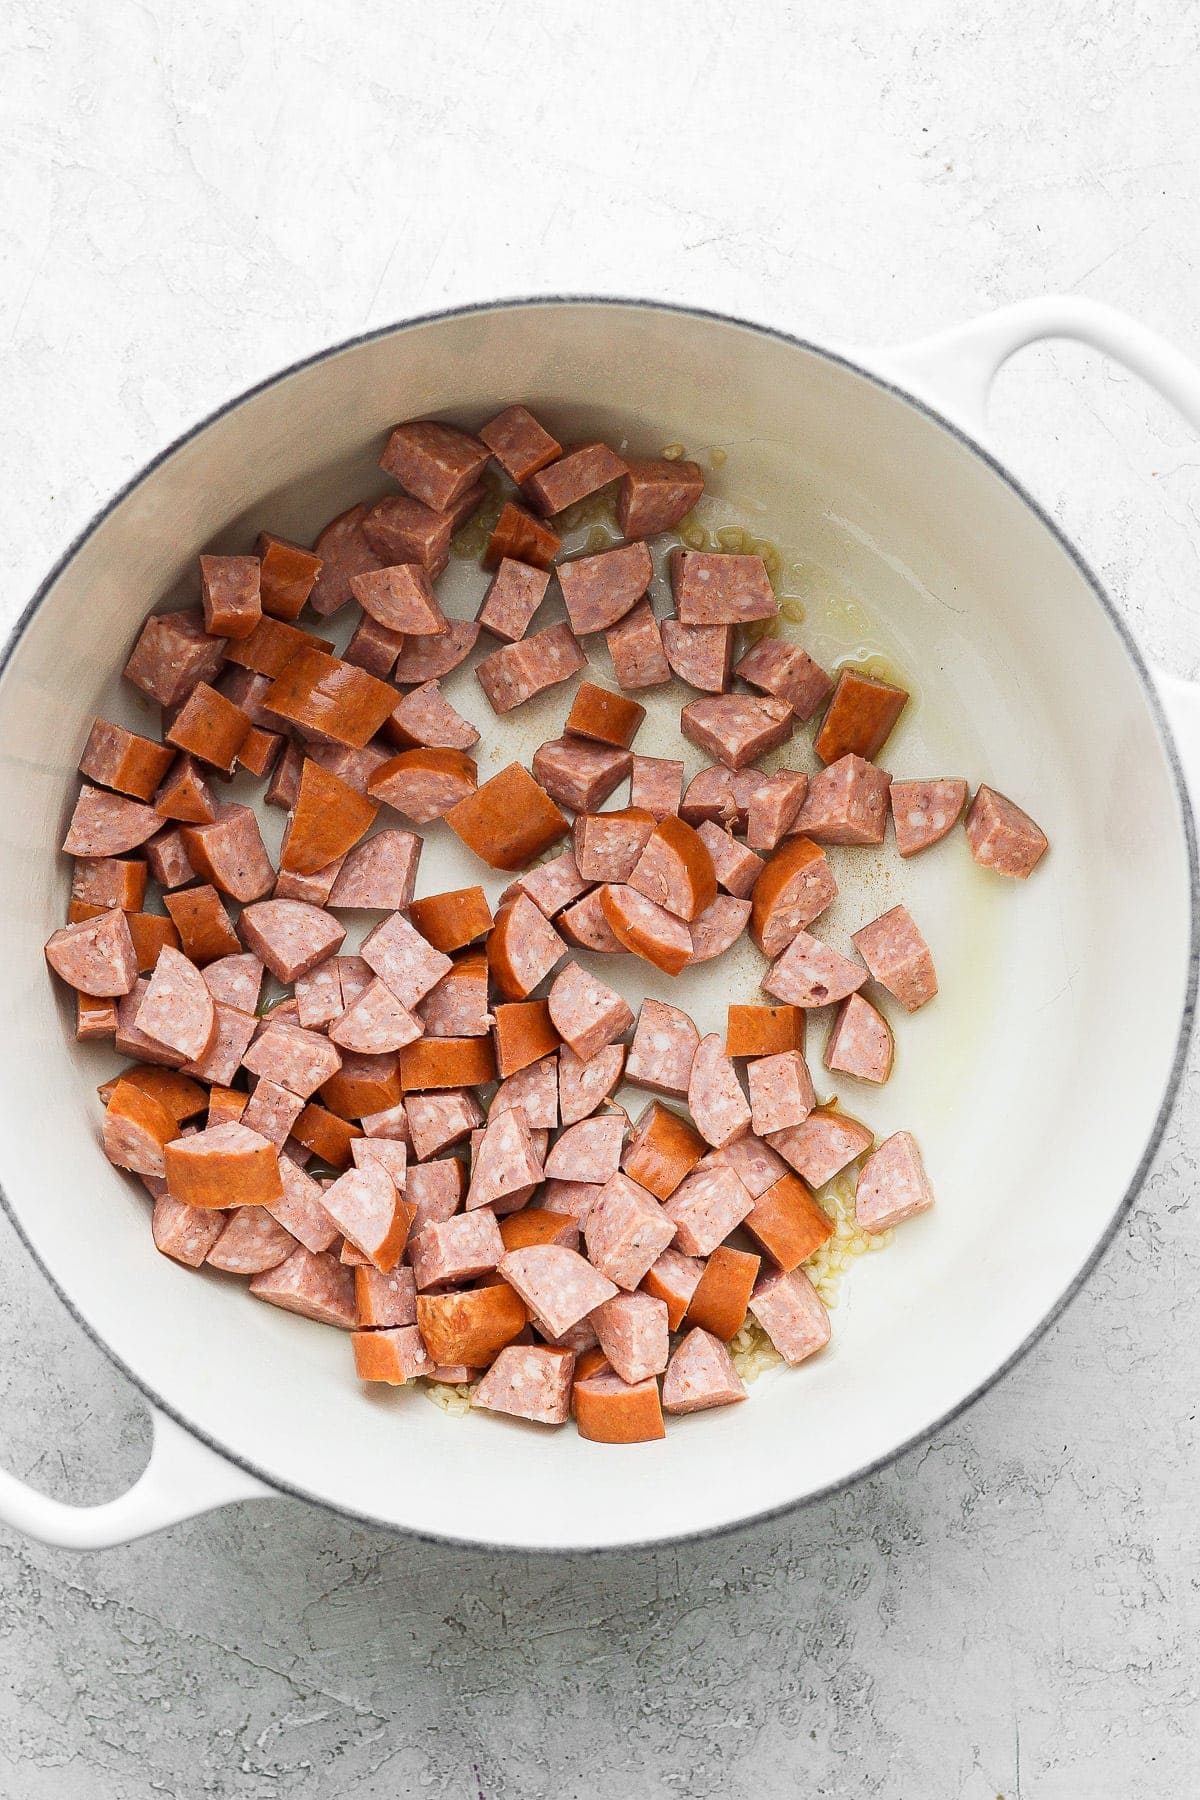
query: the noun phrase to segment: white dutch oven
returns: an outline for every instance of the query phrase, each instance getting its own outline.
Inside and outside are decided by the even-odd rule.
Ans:
[[[1157,1143],[1179,1079],[1196,984],[1193,828],[1180,765],[1200,766],[1200,704],[1184,684],[1152,679],[1108,599],[1072,547],[981,445],[985,396],[998,367],[1022,344],[1059,334],[1087,341],[1144,375],[1200,426],[1200,374],[1150,334],[1105,309],[1068,299],[1026,304],[903,351],[844,356],[749,324],[663,306],[585,301],[505,304],[414,322],[316,357],[233,403],[179,442],[107,507],[54,571],[10,636],[0,683],[0,911],[7,929],[0,983],[0,1176],[11,1217],[68,1306],[152,1404],[155,1447],[146,1473],[123,1499],[74,1509],[0,1476],[0,1518],[52,1543],[80,1547],[122,1542],[214,1506],[283,1491],[398,1529],[486,1545],[568,1550],[645,1543],[725,1528],[826,1492],[876,1466],[968,1404],[1024,1351],[1078,1287],[1128,1207]],[[146,611],[189,591],[198,550],[247,547],[259,526],[309,541],[321,522],[362,495],[387,488],[374,464],[388,425],[429,411],[476,423],[513,398],[526,399],[564,437],[600,435],[651,455],[668,439],[727,451],[711,488],[804,563],[805,641],[822,659],[871,650],[906,674],[916,699],[887,749],[895,773],[986,778],[1028,805],[1049,833],[1053,851],[1028,885],[983,876],[958,835],[910,866],[870,856],[828,925],[834,942],[895,899],[908,899],[935,947],[943,990],[937,1004],[902,1024],[896,1077],[880,1094],[842,1096],[882,1134],[909,1125],[920,1137],[939,1203],[851,1273],[828,1351],[799,1370],[768,1373],[740,1408],[673,1422],[664,1443],[617,1449],[492,1418],[450,1419],[415,1391],[364,1391],[354,1380],[346,1337],[253,1302],[232,1280],[188,1272],[153,1253],[144,1194],[102,1158],[93,1088],[109,1067],[78,1046],[42,963],[42,942],[64,917],[67,871],[58,851],[85,732],[95,713],[145,719],[115,675]],[[484,775],[558,730],[563,698],[552,696],[517,726],[475,707]],[[758,959],[744,949],[711,966],[680,995],[705,1030],[723,1022],[726,999],[754,991]],[[480,878],[444,830],[429,833],[421,891]],[[655,715],[646,749],[676,743],[678,694]],[[462,566],[449,608],[473,610],[481,578]],[[671,991],[639,966],[622,972],[627,994]]]

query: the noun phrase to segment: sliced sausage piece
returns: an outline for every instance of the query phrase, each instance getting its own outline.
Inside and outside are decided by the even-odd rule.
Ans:
[[[493,916],[482,887],[474,886],[426,897],[411,903],[408,910],[411,921],[434,948],[445,953],[463,948],[488,932],[493,924]]]
[[[631,1084],[667,1097],[686,1098],[700,1036],[691,1018],[681,1010],[658,1000],[648,998],[643,1001],[626,1064],[626,1078]]]
[[[1016,879],[1027,879],[1048,847],[1048,839],[1028,814],[1004,795],[985,785],[981,785],[970,806],[966,821],[966,832],[972,857],[981,866]]]
[[[706,1153],[707,1145],[696,1130],[678,1114],[653,1100],[636,1120],[621,1166],[631,1178],[660,1201],[666,1201]]]
[[[731,1057],[764,1057],[795,1050],[803,1054],[805,1047],[807,1016],[803,1009],[786,1005],[748,1005],[731,1003],[728,1008],[726,1054]]]
[[[747,843],[752,850],[773,851],[792,824],[807,794],[809,783],[808,774],[785,768],[766,778],[752,793],[748,809],[747,826]]]
[[[852,753],[833,763],[810,781],[808,793],[790,828],[792,835],[806,836],[821,843],[876,847],[884,842],[891,775]]]
[[[147,862],[150,873],[164,890],[176,889],[197,877],[184,847],[181,832],[177,827],[161,831],[148,841],[146,847]]]
[[[97,717],[92,727],[78,766],[81,774],[96,784],[145,802],[153,799],[173,760],[172,749]]]
[[[549,570],[505,556],[501,560],[479,610],[478,622],[481,627],[506,643],[512,644],[522,639],[545,596],[549,581]]]
[[[206,1108],[209,1098],[200,1083],[172,1070],[141,1063],[125,1069],[118,1079],[152,1096],[179,1125],[200,1115]],[[114,1081],[102,1085],[98,1092],[106,1105],[119,1082]]]
[[[678,760],[657,758],[633,754],[630,778],[630,808],[648,811],[657,821],[680,812],[683,787],[684,763]]]
[[[385,1273],[398,1263],[404,1251],[412,1216],[411,1208],[401,1201],[392,1178],[380,1162],[370,1162],[364,1166],[349,1169],[323,1191],[322,1203],[345,1237],[377,1267]]]
[[[232,1213],[220,1236],[209,1251],[206,1259],[209,1265],[228,1273],[252,1276],[277,1267],[297,1248],[296,1240],[267,1210],[259,1206],[242,1206]]]
[[[486,1205],[504,1211],[516,1210],[513,1200],[520,1194],[519,1206],[543,1176],[543,1168],[522,1109],[514,1109],[489,1117],[475,1155],[466,1200],[468,1212]]]
[[[503,715],[551,687],[568,679],[586,665],[586,658],[569,626],[561,623],[514,643],[504,644],[476,664],[475,673],[494,712]]]
[[[361,839],[376,817],[377,805],[354,790],[340,778],[310,759],[304,760],[298,792],[283,843],[280,858],[280,869],[304,875],[314,874],[347,853]]]
[[[638,1287],[657,1258],[675,1239],[675,1226],[654,1197],[621,1170],[608,1180],[588,1212],[583,1226],[588,1255],[595,1269],[618,1287],[630,1292]],[[533,1308],[542,1317],[546,1317],[540,1306]]]
[[[179,1068],[185,1059],[138,1030],[135,1022],[137,1013],[149,987],[149,979],[139,978],[125,995],[117,999],[117,1024],[114,1046],[118,1054],[169,1068]],[[256,1021],[250,1019],[250,1029],[252,1033]]]
[[[720,1244],[707,1260],[688,1308],[688,1321],[724,1344],[733,1338],[745,1323],[749,1300],[761,1267],[761,1258],[757,1255]]]
[[[475,647],[480,628],[477,620],[449,620],[449,629],[444,635],[408,639],[399,655],[392,678],[402,686],[416,686],[445,676],[461,665]]]
[[[760,1277],[750,1301],[750,1310],[788,1365],[795,1366],[820,1349],[829,1341],[831,1330],[828,1314],[823,1303],[801,1268],[773,1271]]]
[[[82,1042],[115,1037],[118,1021],[116,998],[97,998],[76,992],[76,1040]]]
[[[283,871],[278,876],[271,894],[271,899],[300,901],[322,909],[328,901],[335,882],[340,873],[344,859],[340,858],[310,876]]]
[[[860,994],[852,994],[843,1003],[839,1010],[824,1052],[824,1064],[829,1069],[877,1084],[885,1083],[891,1074],[894,1057],[894,1040],[886,1019]],[[781,1125],[800,1121],[784,1120]],[[762,1126],[763,1131],[778,1127]]]
[[[544,1322],[552,1336],[559,1337],[609,1299],[613,1298],[617,1290],[613,1282],[576,1252],[556,1244],[543,1244],[505,1253],[499,1262],[499,1272],[536,1317]]]
[[[445,697],[437,680],[429,680],[401,697],[385,725],[385,734],[400,748],[437,748],[469,750],[479,741],[480,734],[472,724],[461,716]]]
[[[747,1077],[750,1095],[752,1130],[760,1137],[801,1124],[817,1103],[810,1072],[801,1052],[792,1050],[780,1054],[754,1058],[747,1063]]]
[[[278,1161],[284,1193],[282,1199],[271,1204],[270,1212],[306,1249],[315,1254],[329,1249],[340,1236],[339,1228],[324,1208],[322,1201],[323,1191],[318,1183],[293,1161],[290,1154],[283,1154]]]
[[[892,781],[889,794],[897,850],[901,857],[908,858],[930,847],[948,835],[960,817],[967,798],[967,783],[960,778]]]
[[[179,1124],[167,1107],[151,1093],[129,1081],[118,1080],[106,1105],[103,1128],[103,1146],[106,1157],[116,1166],[147,1176],[165,1177],[165,1146],[179,1135]]]
[[[696,1327],[689,1332],[672,1356],[663,1382],[662,1403],[665,1411],[674,1415],[682,1415],[734,1403],[747,1397],[747,1390],[738,1373],[726,1345],[706,1330]]]
[[[653,815],[628,807],[607,813],[580,813],[574,821],[573,838],[575,860],[580,876],[587,881],[622,883],[626,882],[656,826]]]
[[[177,892],[168,893],[164,898],[164,904],[177,930],[184,954],[198,966],[203,967],[226,957],[239,956],[241,945],[228,913],[215,887],[209,883]]]
[[[585,680],[578,685],[564,729],[568,736],[580,738],[618,750],[628,750],[645,716],[645,708],[623,695],[614,693]]]
[[[839,890],[823,849],[806,837],[792,837],[768,858],[753,892],[749,935],[764,955],[773,958],[781,954],[797,933],[815,921],[834,900]]]
[[[625,1062],[625,1049],[622,1044],[614,1043],[606,1046],[586,1061],[580,1059],[569,1045],[562,1045],[558,1054],[558,1091],[562,1125],[567,1128],[591,1116],[612,1093],[620,1081]]]
[[[209,1089],[209,1101],[205,1122],[208,1127],[241,1120],[248,1106],[248,1096],[231,1088],[217,1085]]]
[[[547,918],[551,919],[588,891],[589,884],[579,872],[573,850],[567,849],[549,861],[520,875],[502,897],[506,901],[514,891],[524,892]]]
[[[260,588],[260,564],[257,556],[233,555],[200,555],[199,560],[203,612],[206,631],[211,635],[242,639],[249,635],[262,615]]]
[[[361,956],[375,974],[381,978],[406,1008],[413,1008],[452,967],[450,958],[430,945],[402,914],[397,913],[380,922],[361,944]]]
[[[720,1034],[713,1033],[701,1039],[693,1061],[688,1088],[688,1106],[698,1130],[708,1143],[718,1150],[750,1130],[751,1110],[739,1083],[732,1061],[726,1056]]]
[[[176,714],[166,734],[166,741],[182,751],[228,775],[233,773],[239,751],[251,727],[250,722],[241,709],[214,688],[202,682],[195,687]]]
[[[558,564],[557,573],[572,628],[578,636],[610,628],[623,618],[646,592],[654,573],[652,557],[645,543],[636,542]]]
[[[299,1023],[304,1029],[321,1030],[338,1017],[345,1010],[337,957],[332,957],[296,979],[295,988]]]
[[[464,1037],[487,1037],[494,1023],[488,1000],[488,971],[486,957],[482,950],[471,950],[457,958],[453,965],[415,1009],[427,1036],[435,1038]]]
[[[520,763],[514,762],[447,811],[446,822],[467,847],[493,868],[519,870],[567,832],[567,821],[553,801]]]
[[[60,978],[79,993],[100,998],[113,998],[132,993],[138,976],[138,959],[126,913],[118,908],[105,908],[93,916],[65,926],[52,934],[45,947],[46,960]]]
[[[228,641],[205,633],[201,612],[189,610],[175,613],[151,615],[144,623],[136,645],[124,668],[125,677],[164,707],[176,706],[184,700],[198,682],[214,680],[223,664]]]
[[[575,1382],[572,1400],[579,1435],[592,1441],[624,1444],[662,1439],[665,1433],[658,1382],[652,1377],[631,1387],[607,1366]]]
[[[144,903],[148,871],[147,862],[137,858],[75,858],[72,871],[71,900],[94,905],[97,909],[118,908],[127,911],[137,911]]]
[[[799,646],[771,637],[763,637],[746,651],[736,665],[734,673],[750,685],[787,703],[803,723],[812,717],[833,688],[832,679]]]
[[[321,561],[309,598],[314,611],[323,618],[333,615],[351,599],[350,580],[353,576],[382,566],[369,541],[364,528],[367,512],[366,506],[360,503],[329,522],[319,534],[313,548],[313,555]]]
[[[211,823],[215,817],[217,805],[210,782],[191,755],[182,752],[175,760],[169,774],[154,797],[154,809],[161,817],[174,819],[182,823]]]
[[[262,725],[273,725],[270,687],[298,654],[315,649],[328,654],[334,649],[331,641],[316,637],[301,628],[275,618],[263,617],[247,639],[230,642],[227,647],[228,661],[234,668],[270,678],[266,690],[255,689],[256,722]]]
[[[397,911],[407,908],[411,904],[423,841],[417,834],[398,828],[389,828],[378,832],[352,848],[341,861],[327,899],[329,907],[360,910]]]
[[[625,474],[627,465],[608,445],[598,441],[590,441],[565,451],[561,457],[532,475],[522,489],[544,516],[551,516],[590,496]]]
[[[657,823],[628,879],[628,885],[680,919],[691,922],[716,899],[717,882],[712,858],[704,841],[693,828],[680,818],[672,816]]]
[[[188,958],[169,946],[164,946],[134,1020],[137,1030],[191,1062],[202,1061],[212,1046],[217,1032],[217,1020],[214,1002],[200,972]]]
[[[406,1266],[398,1266],[385,1273],[368,1263],[355,1269],[354,1278],[358,1325],[364,1329],[394,1329],[416,1325],[416,1285],[413,1270]]]
[[[680,728],[684,737],[732,770],[739,771],[771,750],[787,742],[795,729],[796,717],[783,701],[742,694],[720,694],[691,702],[681,710]]]
[[[894,727],[909,697],[906,690],[846,667],[842,671],[824,719],[814,741],[815,752],[825,764],[832,764],[849,753],[871,761],[877,755]]]
[[[570,1218],[579,1229],[583,1226],[589,1213],[602,1191],[602,1187],[597,1184],[564,1182],[551,1179],[544,1183],[540,1202],[547,1212]]]
[[[518,1108],[522,1111],[531,1130],[553,1130],[559,1122],[558,1101],[558,1057],[548,1056],[504,1080],[491,1102],[490,1116],[494,1117],[508,1110]]]
[[[556,976],[549,993],[549,1005],[551,1017],[560,1036],[583,1061],[588,1061],[606,1045],[621,1037],[633,1022],[633,1013],[619,994],[572,961]]]
[[[778,607],[762,556],[699,552],[676,548],[670,556],[670,577],[676,612],[680,621],[688,625],[741,624],[776,617]]]
[[[544,1172],[547,1177],[566,1181],[603,1184],[617,1171],[621,1162],[621,1149],[627,1122],[623,1114],[613,1114],[586,1118],[564,1130],[547,1155]]]
[[[411,1258],[417,1289],[422,1290],[452,1282],[461,1282],[493,1271],[505,1253],[505,1248],[495,1216],[489,1209],[483,1209],[456,1215],[445,1221],[429,1220],[412,1242]]]
[[[462,1037],[428,1036],[409,1044],[400,1054],[400,1078],[402,1091],[455,1088],[481,1085],[496,1079],[496,1067],[494,1051],[489,1037],[480,1034]]]
[[[644,1292],[617,1293],[589,1316],[602,1349],[612,1367],[623,1380],[632,1384],[661,1373],[667,1366],[669,1351],[668,1309],[664,1301]]]
[[[243,1123],[282,1149],[304,1105],[304,1099],[270,1080],[259,1080],[250,1098],[237,1115]]]
[[[704,492],[704,475],[699,465],[687,460],[654,459],[629,464],[618,491],[617,523],[625,539],[646,538],[674,528],[697,504]]]
[[[434,748],[404,751],[384,762],[369,780],[368,789],[370,795],[420,824],[445,816],[461,802],[469,801],[476,791],[477,767],[473,759],[459,750]]]
[[[675,1228],[674,1246],[687,1255],[708,1256],[748,1216],[754,1204],[753,1197],[730,1167],[720,1164],[698,1167],[687,1176],[664,1205],[663,1212]]]
[[[435,1370],[416,1325],[401,1327],[353,1331],[351,1339],[357,1377],[363,1381],[379,1381],[394,1386],[401,1386],[419,1377],[432,1375]]]
[[[473,1131],[483,1124],[483,1111],[474,1094],[465,1089],[456,1091],[413,1093],[406,1098],[405,1105],[411,1133],[414,1154],[421,1162],[438,1156],[444,1151],[467,1140]]]
[[[674,674],[688,685],[711,694],[726,693],[730,686],[733,628],[728,625],[687,625],[672,617],[663,619],[660,627],[665,655]]]
[[[282,1265],[250,1279],[249,1290],[255,1297],[314,1321],[353,1330],[356,1323],[353,1270],[341,1265],[336,1257],[328,1253],[314,1255],[299,1245]]]
[[[495,1361],[472,1392],[471,1406],[547,1425],[562,1425],[568,1420],[575,1356],[570,1350],[550,1346],[510,1345],[501,1350]]]
[[[272,1017],[244,1053],[242,1062],[253,1074],[277,1084],[306,1100],[337,1073],[343,1058],[323,1033],[305,1030],[298,1026]]]
[[[762,981],[764,990],[778,999],[807,1008],[836,1004],[861,987],[867,978],[868,971],[844,957],[806,931],[799,931]]]
[[[62,848],[68,854],[81,857],[104,858],[117,856],[143,844],[160,829],[161,819],[151,806],[83,783]]]
[[[246,906],[240,916],[239,927],[244,942],[282,983],[288,984],[315,967],[339,949],[345,937],[345,927],[323,910],[303,902],[287,900],[268,900]]]
[[[166,1178],[169,1190],[175,1198],[189,1205],[226,1208],[233,1205],[260,1205],[269,1207],[283,1195],[277,1150],[269,1141],[240,1123],[226,1123],[168,1143],[164,1150]]]
[[[605,890],[601,887],[593,889],[560,915],[557,922],[564,938],[572,945],[600,954],[623,954],[626,947],[613,931],[604,912],[602,897]]]
[[[472,1368],[488,1367],[506,1346],[527,1326],[528,1310],[516,1292],[505,1281],[460,1293],[418,1294],[416,1304],[418,1329],[429,1353],[438,1365],[456,1363]]]
[[[747,1231],[781,1270],[789,1271],[808,1259],[833,1235],[834,1224],[803,1181],[789,1170],[756,1199],[753,1209],[743,1222]]]
[[[909,1012],[915,1012],[938,993],[937,977],[928,945],[905,907],[901,904],[853,934],[852,940],[874,979],[896,997]]]
[[[493,1033],[498,1074],[504,1079],[541,1060],[557,1050],[560,1040],[550,1019],[546,1001],[526,1001],[495,1006]]]
[[[599,891],[600,904],[609,927],[624,948],[671,975],[676,975],[691,959],[694,944],[686,923],[630,886],[619,884],[605,884]]]
[[[721,1165],[732,1169],[753,1197],[757,1198],[786,1172],[787,1165],[776,1151],[751,1132],[719,1150],[711,1150],[704,1160],[706,1166]]]
[[[562,447],[524,405],[514,404],[504,409],[481,429],[478,435],[504,470],[516,484],[521,485],[562,455]]]
[[[708,851],[711,859],[717,884],[727,892],[739,898],[749,898],[763,869],[763,859],[734,838],[728,830],[710,820],[703,820],[697,831],[697,835]]]
[[[182,845],[196,873],[242,905],[259,900],[273,887],[275,873],[266,852],[254,813],[247,806],[231,803],[219,807],[212,823],[181,826]]]
[[[718,764],[700,770],[689,784],[679,808],[681,816],[689,823],[697,827],[705,821],[712,821],[731,831],[745,831],[747,824],[750,797],[763,780],[762,772],[754,768],[734,771]]]
[[[689,967],[711,960],[728,951],[742,934],[750,917],[751,901],[719,893],[714,900],[691,924],[692,951],[689,960]]]
[[[197,1268],[203,1264],[209,1250],[226,1227],[227,1215],[220,1211],[189,1207],[177,1201],[167,1191],[156,1196],[152,1221],[152,1234],[157,1251],[188,1267]]]
[[[483,567],[490,569],[496,568],[505,557],[524,562],[548,572],[561,545],[561,538],[540,520],[524,509],[510,502],[505,502],[482,556]]]
[[[678,1330],[706,1266],[700,1259],[689,1257],[674,1249],[667,1249],[660,1255],[645,1276],[641,1290],[665,1302],[668,1310],[668,1324],[671,1331]]]
[[[242,1059],[253,1037],[258,1022],[253,1014],[242,1013],[239,1009],[215,1002],[216,1032],[213,1042],[203,1059],[183,1064],[183,1071],[190,1076],[218,1085],[229,1086],[235,1078]],[[117,1049],[123,1049],[123,1034],[118,1032]],[[152,1041],[143,1038],[143,1046]]]
[[[257,538],[256,553],[259,564],[259,589],[262,610],[277,618],[292,621],[297,618],[308,600],[321,569],[321,559],[309,551],[271,533],[261,532]]]
[[[285,739],[283,733],[251,727],[239,748],[236,761],[237,768],[245,770],[260,779],[268,777],[283,749]]]
[[[381,566],[409,562],[418,563],[433,580],[444,571],[449,560],[451,540],[456,527],[453,513],[432,508],[408,495],[390,495],[376,503],[363,514],[360,534],[375,556],[368,568],[352,570],[350,575],[366,573]]]
[[[879,1234],[929,1208],[935,1200],[915,1138],[903,1130],[886,1139],[864,1162],[858,1176],[855,1200],[855,1218],[860,1228],[872,1234]]]
[[[300,771],[306,754],[303,746],[297,739],[288,739],[281,757],[275,768],[264,795],[266,804],[291,809],[298,791]]]
[[[442,512],[452,508],[479,479],[490,457],[489,447],[467,433],[437,421],[417,420],[397,426],[390,435],[379,466],[425,505]]]
[[[648,600],[642,600],[604,634],[618,686],[627,693],[663,685],[671,680],[671,669],[666,656],[660,629]]]
[[[630,753],[566,736],[543,743],[534,754],[532,767],[535,777],[557,803],[582,813],[594,813],[629,774],[632,761]]]
[[[362,749],[381,728],[395,706],[395,691],[389,684],[346,662],[308,644],[294,653],[263,698],[265,707],[303,732],[317,732],[338,744]]]
[[[310,1102],[304,1109],[293,1128],[293,1138],[316,1158],[334,1168],[345,1168],[351,1162],[351,1142],[361,1134],[357,1127],[314,1102]]]
[[[399,1050],[422,1035],[422,1025],[396,997],[386,983],[376,978],[329,1027],[329,1037],[337,1045],[353,1052],[376,1054]]]
[[[418,563],[405,562],[353,576],[350,581],[351,592],[366,615],[388,631],[403,636],[441,636],[447,634],[448,624],[434,595],[428,574]],[[402,645],[396,647],[397,656]]]
[[[821,1188],[873,1144],[873,1134],[867,1126],[843,1113],[816,1108],[802,1124],[773,1135],[772,1146],[812,1188]]]

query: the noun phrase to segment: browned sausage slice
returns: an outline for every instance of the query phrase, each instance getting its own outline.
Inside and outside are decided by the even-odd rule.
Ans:
[[[789,740],[795,728],[797,718],[786,703],[770,697],[722,694],[690,702],[681,711],[680,728],[684,737],[734,771],[738,771]]]
[[[647,590],[654,572],[651,554],[644,543],[636,542],[559,564],[557,574],[571,625],[577,636],[608,629],[626,615]]]
[[[697,504],[704,492],[704,474],[698,463],[684,460],[655,459],[629,464],[618,491],[617,523],[625,539],[645,538],[673,529]]]
[[[618,883],[606,883],[599,891],[600,904],[609,927],[624,948],[671,975],[676,975],[691,959],[693,948],[692,936],[685,922],[631,886]]]
[[[726,625],[688,625],[668,616],[661,623],[662,644],[671,669],[681,681],[704,692],[714,694],[725,693],[730,685],[733,627]]]
[[[716,899],[717,884],[713,860],[704,841],[691,826],[678,817],[670,816],[656,825],[628,879],[628,885],[680,919],[691,922]]]
[[[629,774],[632,761],[630,752],[566,736],[543,743],[534,754],[531,768],[537,780],[556,803],[582,813],[594,813]]]
[[[52,934],[45,947],[45,956],[50,966],[65,982],[79,993],[100,998],[113,998],[131,993],[138,977],[138,961],[126,913],[116,908],[106,908],[93,917],[66,926]]]
[[[842,669],[830,704],[814,742],[815,753],[828,765],[848,754],[853,754],[872,761],[890,734],[908,700],[908,693],[903,689],[850,668]]]
[[[161,819],[152,806],[83,783],[62,848],[69,855],[97,858],[117,856],[146,842],[161,826]]]
[[[688,625],[743,624],[776,616],[778,608],[762,556],[756,555],[699,552],[676,548],[670,557],[670,576],[677,616]]]
[[[1022,809],[998,791],[984,785],[978,790],[967,815],[966,828],[968,843],[974,860],[983,867],[1017,879],[1027,879],[1049,846],[1047,836]]]
[[[956,778],[892,781],[889,795],[897,849],[901,857],[908,858],[930,847],[946,836],[957,822],[967,801],[967,782]]]
[[[833,684],[829,676],[799,647],[776,638],[764,637],[747,650],[736,665],[735,673],[749,684],[788,703],[801,721],[808,721],[830,692]]]

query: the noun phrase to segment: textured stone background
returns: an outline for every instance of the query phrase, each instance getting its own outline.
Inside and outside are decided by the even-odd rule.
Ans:
[[[414,311],[499,293],[584,289],[676,296],[853,342],[898,341],[1023,295],[1065,289],[1121,304],[1196,352],[1199,17],[1186,0],[1060,0],[1045,9],[1008,0],[851,0],[834,10],[713,0],[505,5],[502,0],[297,0],[248,8],[242,0],[9,0],[0,24],[4,605],[11,619],[50,562],[110,491],[198,415],[295,356]],[[505,1561],[408,1545],[282,1500],[225,1512],[95,1559],[49,1553],[0,1532],[0,1793],[26,1800],[171,1796],[623,1800],[633,1796],[921,1796],[923,1800],[1148,1800],[1198,1791],[1196,1427],[1200,1245],[1192,1200],[1200,1106],[1197,1067],[1136,1212],[1080,1300],[1016,1373],[956,1425],[855,1491],[729,1541],[615,1560]],[[1200,668],[1196,591],[1200,450],[1177,418],[1120,371],[1061,345],[1025,354],[1000,380],[994,413],[1001,450],[1080,542],[1155,656],[1181,674]],[[142,1466],[148,1431],[140,1402],[65,1313],[2,1227],[0,1458],[50,1491],[83,1500],[118,1493]]]

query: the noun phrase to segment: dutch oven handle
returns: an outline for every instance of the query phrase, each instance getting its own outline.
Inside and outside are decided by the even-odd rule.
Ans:
[[[234,1502],[270,1496],[275,1491],[226,1460],[153,1407],[153,1446],[148,1464],[136,1483],[121,1497],[98,1505],[78,1506],[52,1499],[7,1472],[0,1471],[0,1521],[53,1547],[77,1550],[102,1549],[133,1541],[198,1514]]]
[[[988,397],[997,373],[1016,352],[1036,342],[1063,337],[1091,346],[1142,378],[1200,432],[1200,366],[1143,324],[1102,303],[1066,295],[1025,300],[937,334],[882,352],[872,364],[977,438],[985,438]],[[1200,810],[1200,684],[1154,669],[1155,681],[1174,733],[1196,810]]]

